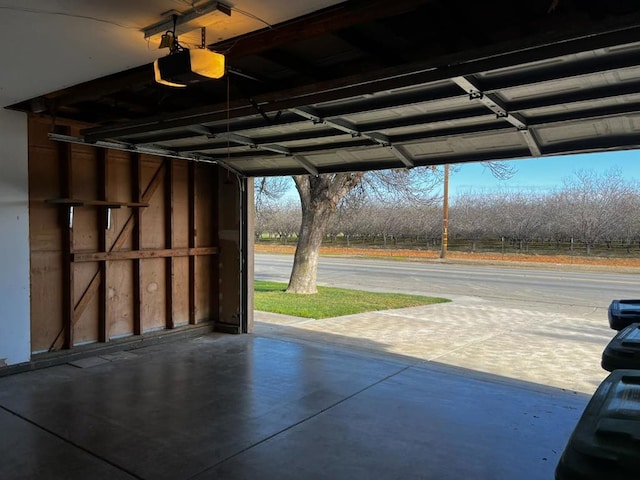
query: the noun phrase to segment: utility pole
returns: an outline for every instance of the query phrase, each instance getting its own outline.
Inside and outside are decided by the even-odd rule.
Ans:
[[[449,208],[449,164],[444,164],[444,181],[443,204],[443,218],[442,239],[442,243],[440,257],[442,259],[446,258],[448,246],[448,230]]]

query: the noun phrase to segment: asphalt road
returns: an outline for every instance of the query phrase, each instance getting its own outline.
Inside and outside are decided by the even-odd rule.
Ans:
[[[319,267],[317,284],[378,291],[420,294],[433,296],[456,297],[464,296],[552,304],[565,307],[575,306],[606,309],[612,299],[640,297],[640,277],[638,273],[592,270],[576,266],[565,266],[552,268],[513,266],[504,267],[478,264],[424,263],[363,259],[321,257]],[[288,282],[293,257],[287,255],[255,254],[255,279]]]

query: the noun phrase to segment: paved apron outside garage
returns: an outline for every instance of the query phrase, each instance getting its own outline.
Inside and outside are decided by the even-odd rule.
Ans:
[[[0,479],[34,478],[257,479],[392,479],[550,479],[567,439],[595,387],[607,374],[599,368],[600,353],[614,332],[608,330],[600,312],[556,312],[557,306],[510,304],[461,297],[452,303],[313,321],[256,312],[256,334],[236,336],[212,334],[194,339],[113,354],[0,379]]]
[[[564,305],[478,298],[446,295],[454,302],[418,307],[360,314],[321,320],[312,320],[261,312],[257,312],[257,333],[302,338],[371,351],[379,351],[406,356],[419,363],[425,361],[436,362],[583,393],[592,394],[608,373],[600,367],[601,353],[616,332],[608,328],[607,309]]]

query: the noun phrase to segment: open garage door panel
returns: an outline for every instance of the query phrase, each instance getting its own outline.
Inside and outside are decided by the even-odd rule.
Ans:
[[[124,337],[148,335],[161,330],[187,329],[204,324],[232,331],[246,330],[246,317],[242,316],[237,292],[241,285],[238,268],[241,253],[240,200],[242,179],[222,174],[218,167],[179,160],[56,142],[47,139],[52,123],[31,117],[29,124],[29,176],[30,198],[32,350],[36,354],[90,343],[107,342]],[[59,133],[72,135],[84,126],[63,121],[54,128]]]
[[[337,96],[337,92],[318,92],[305,98],[264,103],[263,112],[226,119],[223,112],[186,113],[182,116],[148,122],[84,130],[84,138],[90,141],[116,141],[126,148],[157,149],[169,155],[201,161],[221,163],[247,176],[306,174],[391,168],[407,168],[438,164],[571,154],[639,147],[640,101],[640,42],[551,58],[513,66],[477,71],[475,66],[466,65],[448,68],[453,76],[443,75],[442,69],[413,74],[411,79],[397,78],[344,89],[348,91],[371,91],[350,97],[300,104],[305,101]],[[487,66],[496,61],[478,62]]]

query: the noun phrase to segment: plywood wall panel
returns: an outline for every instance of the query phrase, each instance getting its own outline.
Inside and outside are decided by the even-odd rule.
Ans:
[[[30,203],[29,213],[30,219],[30,245],[32,251],[60,251],[61,247],[61,237],[59,234],[59,227],[61,220],[61,212],[59,208],[40,202]]]
[[[110,200],[123,202],[136,201],[132,198],[131,191],[131,162],[130,153],[110,150],[108,157],[109,166],[108,173],[108,184],[109,188],[108,195]]]
[[[108,251],[113,249],[113,247],[117,239],[121,237],[125,239],[120,249],[119,250],[133,250],[133,240],[132,231],[131,229],[127,235],[123,234],[123,231],[128,223],[132,222],[131,218],[134,213],[134,208],[123,207],[121,208],[112,210],[111,223],[111,228],[106,233],[106,248]]]
[[[98,250],[100,230],[105,228],[103,225],[99,231],[98,227],[99,223],[99,211],[95,208],[80,208],[76,207],[74,210],[73,229],[73,250],[77,252],[80,251],[96,251]]]
[[[48,133],[52,131],[53,126],[53,122],[48,122],[40,120],[38,121],[33,121],[33,119],[30,119],[28,129],[29,127],[29,148],[55,148],[53,143],[44,143],[39,140],[47,137]],[[32,139],[36,139],[35,143]]]
[[[71,155],[72,169],[71,188],[74,198],[85,199],[97,199],[97,152],[93,149],[89,147],[76,145],[72,145],[70,155]]]
[[[95,264],[73,264],[73,291],[74,307],[79,304],[83,305],[82,312],[74,314],[73,337],[74,345],[81,345],[98,341],[98,320],[101,307],[97,291],[89,291],[83,300],[83,296],[98,273],[99,265]],[[98,198],[98,167],[96,151],[92,148],[87,146],[72,145],[70,149],[71,172],[71,196],[76,199],[89,200]],[[100,215],[97,207],[74,207],[72,246],[72,251],[97,251],[99,247],[100,237],[105,226],[99,223]]]
[[[59,232],[61,217],[61,212],[58,207],[44,203],[48,199],[60,197],[58,176],[59,168],[59,162],[56,149],[50,148],[40,148],[36,145],[29,145],[29,182],[30,198],[29,205],[30,227],[30,248],[35,251],[57,251],[61,249],[61,237]],[[30,139],[35,135],[30,126]]]
[[[134,308],[133,295],[133,278],[132,263],[127,261],[119,261],[117,262],[109,262],[109,266],[107,276],[107,318],[106,318],[108,338],[113,339],[133,335],[133,329]]]
[[[173,178],[173,193],[174,197],[173,220],[174,229],[173,232],[173,248],[185,248],[189,247],[189,217],[188,213],[189,203],[188,174],[188,166],[186,162],[177,161],[174,163]]]
[[[141,248],[153,248],[160,249],[165,248],[165,202],[164,198],[165,192],[165,187],[164,182],[160,182],[152,197],[149,200],[149,205],[142,213],[142,229]],[[141,183],[144,187],[143,192],[149,184],[150,185],[154,177],[159,171],[162,166],[162,161],[153,159],[152,160],[145,157],[142,161],[141,174]]]
[[[189,259],[185,257],[173,259],[173,269],[172,286],[173,298],[172,305],[173,321],[176,326],[185,325],[189,322],[189,296],[190,292],[189,277]]]
[[[216,190],[216,179],[211,169],[205,166],[197,165],[195,171],[195,194],[196,198],[195,225],[196,232],[195,247],[202,247],[216,245],[216,239],[214,223],[216,214],[214,206],[216,205],[214,194]]]
[[[60,234],[60,226],[64,214],[58,208],[44,202],[48,199],[59,197],[61,193],[59,179],[60,163],[56,146],[42,140],[48,133],[50,126],[39,123],[29,122],[29,188],[30,268],[30,278],[31,290],[30,295],[31,317],[31,352],[47,352],[63,328],[62,311],[62,238]]]
[[[129,154],[125,152],[109,151],[108,158],[108,179],[107,177],[108,189],[107,196],[110,201],[119,202],[128,202],[135,201],[131,194],[132,190],[131,181],[131,163]],[[133,214],[133,209],[126,207],[112,210],[111,223],[111,227],[106,233],[106,249],[110,250],[127,222],[129,222]],[[130,250],[132,247],[132,237],[130,234],[123,244],[121,249]]]
[[[217,316],[215,311],[213,311],[211,293],[215,283],[213,272],[215,257],[207,256],[200,256],[195,258],[195,314],[196,324],[208,320]]]
[[[30,278],[31,286],[31,352],[47,352],[58,335],[62,332],[63,327],[62,318],[62,292],[60,282],[62,275],[61,264],[61,252],[45,252],[31,251],[31,274]]]
[[[114,151],[101,151],[91,146],[60,144],[48,140],[51,123],[32,116],[29,123],[29,166],[31,247],[32,351],[39,352],[63,346],[62,340],[72,338],[75,345],[129,336],[136,332],[139,318],[142,333],[186,325],[193,319],[198,322],[219,320],[220,289],[238,294],[236,281],[231,274],[229,279],[220,280],[219,255],[207,252],[185,257],[186,248],[195,247],[219,247],[218,216],[228,208],[230,213],[224,217],[230,224],[237,225],[237,181],[233,175],[220,174],[219,167]],[[45,202],[50,199],[69,198],[89,201],[86,205],[74,207],[72,252],[64,252],[68,245],[64,243],[69,206]],[[119,207],[111,210],[110,229],[106,229],[106,208],[90,202],[104,199],[114,202],[147,202],[149,207]],[[225,232],[225,248],[231,252],[224,257],[225,269],[238,269],[237,244]],[[72,304],[75,311],[72,336],[65,334],[65,305]],[[84,125],[61,122],[55,130],[77,136]],[[139,249],[141,258],[125,257],[105,260],[109,252],[129,252]],[[68,157],[70,164],[70,188],[65,188],[64,164]],[[165,256],[174,248],[176,253],[168,258],[148,258],[156,249],[158,255]],[[81,253],[97,254],[91,257],[75,257]],[[218,190],[223,183],[226,190],[223,196]]]
[[[166,293],[165,286],[166,276],[165,259],[146,259],[141,262],[141,273],[140,277],[141,291],[141,319],[143,332],[155,331],[164,328],[166,323]]]
[[[103,307],[99,303],[99,295],[89,290],[89,286],[98,273],[99,267],[99,263],[77,263],[73,265],[74,271],[74,297],[76,305],[80,304],[85,294],[89,300],[87,305],[83,310],[82,314],[75,319],[74,332],[74,344],[77,345],[98,341],[98,321],[99,309]]]

